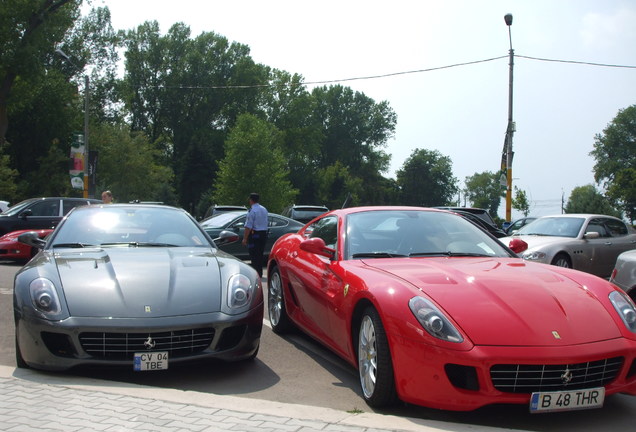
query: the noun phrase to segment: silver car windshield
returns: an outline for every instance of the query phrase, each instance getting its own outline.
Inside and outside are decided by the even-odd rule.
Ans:
[[[443,212],[408,210],[384,210],[355,213],[348,215],[346,225],[347,232],[346,255],[348,259],[394,257],[440,256],[468,256],[511,257],[509,253],[502,245],[471,223],[459,215]]]
[[[47,245],[50,248],[73,247],[108,246],[162,246],[166,247],[183,246],[210,246],[209,242],[197,223],[180,210],[169,208],[151,207],[112,206],[93,206],[77,209],[71,212]]]
[[[578,236],[585,219],[580,217],[542,217],[523,227],[514,234],[517,235],[527,235],[550,236],[568,237],[575,238]]]

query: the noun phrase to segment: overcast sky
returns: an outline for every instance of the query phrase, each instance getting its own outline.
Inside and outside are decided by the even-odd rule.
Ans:
[[[636,103],[636,68],[606,67],[563,62],[568,61],[624,66],[636,66],[636,2],[632,0],[436,0],[363,0],[223,0],[93,0],[93,6],[108,5],[114,29],[131,29],[145,21],[158,20],[163,34],[177,21],[190,26],[193,37],[203,32],[213,32],[250,47],[254,61],[304,76],[306,83],[393,74],[389,77],[341,82],[378,102],[387,101],[399,117],[395,137],[388,142],[387,151],[393,158],[388,176],[392,178],[415,149],[437,150],[452,160],[454,173],[462,186],[466,176],[499,169],[508,117],[509,71],[509,34],[503,16],[510,12],[514,18],[511,30],[514,53],[513,116],[517,128],[514,137],[513,185],[525,191],[531,200],[531,214],[537,216],[560,213],[562,196],[566,201],[575,187],[594,183],[592,151],[595,135],[603,131],[620,110]],[[498,215],[505,216],[504,200]],[[471,62],[475,64],[446,67]]]

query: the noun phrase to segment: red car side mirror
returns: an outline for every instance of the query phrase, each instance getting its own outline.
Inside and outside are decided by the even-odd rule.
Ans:
[[[520,239],[516,238],[511,240],[509,244],[509,248],[514,252],[518,254],[528,249],[528,244],[524,241]]]
[[[304,251],[327,257],[331,259],[335,256],[335,249],[327,247],[323,239],[318,237],[314,237],[303,241],[300,244],[300,249]]]

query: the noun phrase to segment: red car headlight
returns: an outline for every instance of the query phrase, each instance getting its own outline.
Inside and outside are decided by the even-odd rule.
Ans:
[[[432,302],[422,297],[413,297],[409,302],[409,307],[411,311],[422,326],[428,333],[437,338],[449,342],[460,343],[464,341],[463,337],[450,321],[446,317]]]

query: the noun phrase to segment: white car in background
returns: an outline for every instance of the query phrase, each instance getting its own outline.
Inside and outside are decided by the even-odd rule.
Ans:
[[[621,220],[612,216],[593,214],[562,214],[551,216],[544,216],[523,227],[511,236],[499,239],[506,245],[511,246],[512,240],[521,240],[527,244],[527,248],[519,250],[518,241],[512,248],[522,259],[580,270],[605,278],[609,278],[617,258],[621,253],[629,250],[636,249],[636,231]]]
[[[614,269],[611,274],[610,281],[626,292],[636,302],[636,250],[632,250],[630,251],[624,252],[618,256]]]

